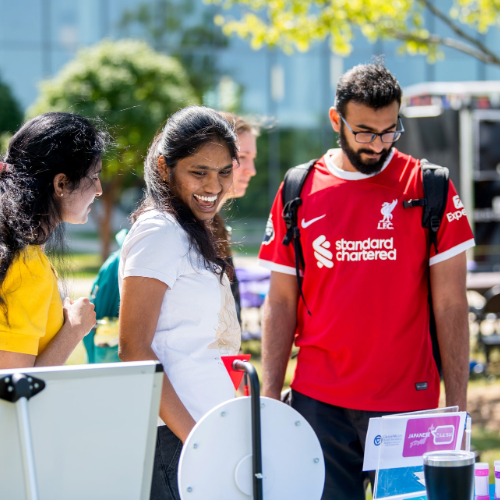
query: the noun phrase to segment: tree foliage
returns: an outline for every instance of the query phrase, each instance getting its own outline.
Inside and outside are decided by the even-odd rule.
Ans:
[[[15,98],[9,86],[0,80],[0,136],[7,133],[14,133],[20,126],[22,124],[23,116],[19,103]]]
[[[211,90],[216,83],[220,73],[217,57],[211,49],[216,48],[225,48],[229,42],[220,29],[212,23],[212,8],[207,10],[207,6],[196,6],[193,0],[156,0],[147,2],[142,2],[134,9],[126,10],[120,22],[121,29],[128,33],[131,28],[139,26],[150,40],[156,50],[167,53],[179,60],[186,70],[191,83],[200,101],[207,91]],[[196,8],[201,9],[199,13],[194,12]]]
[[[426,54],[432,59],[443,56],[441,47],[447,46],[473,56],[486,63],[500,65],[500,56],[484,45],[476,35],[485,33],[492,27],[500,23],[500,0],[453,0],[452,8],[447,12],[440,10],[434,0],[228,0],[207,0],[228,9],[236,5],[241,6],[242,14],[239,20],[229,15],[218,15],[215,19],[216,24],[222,25],[227,35],[235,34],[250,41],[253,48],[257,49],[264,45],[281,47],[287,54],[294,50],[307,51],[314,43],[329,39],[332,51],[343,56],[350,54],[355,33],[357,28],[371,42],[378,40],[401,40],[401,50],[413,55]],[[424,20],[430,16],[438,19],[450,29],[453,36],[443,36],[429,31]]]
[[[74,112],[90,118],[100,118],[113,134],[115,146],[103,161],[103,171],[101,177],[103,184],[103,215],[99,221],[104,257],[109,254],[111,237],[111,218],[112,210],[123,188],[134,184],[142,171],[144,158],[153,136],[168,116],[182,107],[198,102],[184,69],[176,59],[156,52],[145,42],[130,40],[104,41],[93,47],[81,50],[74,59],[65,66],[56,77],[41,84],[40,96],[27,113],[32,116],[49,111],[65,111]]]

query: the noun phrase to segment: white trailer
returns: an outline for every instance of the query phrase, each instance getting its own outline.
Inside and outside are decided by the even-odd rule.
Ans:
[[[417,84],[404,89],[401,113],[407,131],[397,145],[402,151],[418,158],[426,158],[431,162],[448,167],[453,181],[462,199],[474,231],[477,246],[468,255],[477,271],[500,271],[500,81],[477,81],[473,82],[437,82]]]

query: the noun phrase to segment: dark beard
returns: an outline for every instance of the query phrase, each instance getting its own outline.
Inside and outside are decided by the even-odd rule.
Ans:
[[[341,148],[354,168],[361,173],[367,175],[372,175],[380,172],[392,149],[392,144],[388,149],[384,149],[379,160],[369,160],[365,163],[361,158],[361,154],[364,153],[372,154],[373,151],[366,149],[362,149],[355,151],[349,146],[345,137],[344,129],[344,125],[341,124],[338,141]]]

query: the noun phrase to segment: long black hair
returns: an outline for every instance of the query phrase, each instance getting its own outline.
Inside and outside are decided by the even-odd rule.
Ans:
[[[177,112],[168,119],[162,132],[156,136],[151,145],[144,165],[144,176],[146,184],[146,193],[139,207],[130,217],[134,223],[142,213],[148,210],[157,209],[170,213],[179,223],[186,232],[191,246],[195,248],[203,259],[207,267],[222,278],[228,268],[228,264],[221,256],[210,226],[210,221],[198,220],[190,208],[177,197],[169,184],[163,180],[158,169],[158,159],[163,156],[168,167],[172,173],[172,177],[175,181],[175,168],[178,161],[193,155],[202,147],[209,142],[216,141],[226,146],[232,160],[238,162],[238,155],[237,138],[233,127],[213,109],[199,106],[190,106]]]
[[[8,269],[19,252],[29,245],[44,245],[62,220],[59,206],[55,199],[53,178],[60,173],[65,174],[70,189],[76,190],[83,181],[91,182],[90,175],[100,160],[109,141],[107,133],[100,130],[85,118],[74,114],[58,112],[53,112],[40,115],[25,123],[10,140],[6,154],[2,161],[9,165],[0,172],[0,287],[4,282]],[[0,307],[5,310],[5,298],[0,294]]]

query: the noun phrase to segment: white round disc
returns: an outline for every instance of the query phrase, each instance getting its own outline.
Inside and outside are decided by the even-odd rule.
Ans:
[[[236,467],[235,474],[235,480],[237,485],[241,492],[242,492],[249,497],[252,497],[253,487],[252,475],[253,457],[251,454],[243,458]],[[265,482],[263,479],[263,487],[264,491],[268,491],[273,487],[275,475],[272,461],[264,454],[262,458],[263,468],[265,471]]]
[[[242,397],[225,402],[210,411],[196,424],[185,443],[180,457],[178,479],[181,500],[248,500],[253,498],[252,462],[251,397]],[[323,454],[317,436],[306,420],[291,407],[273,399],[261,397],[261,415],[263,470],[263,491],[265,500],[320,500],[323,491],[325,474]]]

